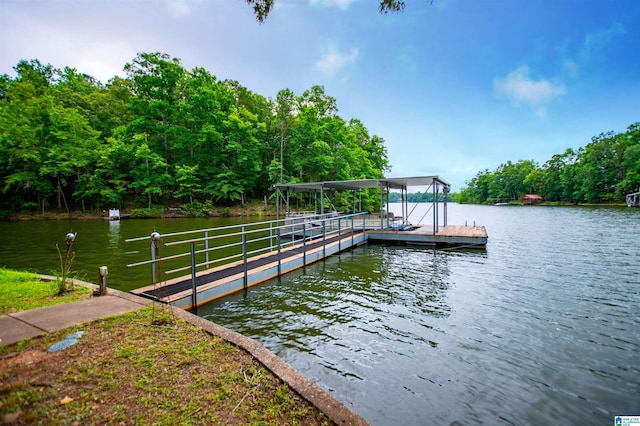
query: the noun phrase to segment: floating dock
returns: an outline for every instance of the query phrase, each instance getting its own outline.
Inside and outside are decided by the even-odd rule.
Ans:
[[[488,238],[486,230],[484,226],[449,226],[439,227],[436,233],[428,226],[418,226],[411,230],[406,231],[386,230],[367,231],[367,241],[374,243],[378,242],[417,245],[424,245],[437,247],[482,248],[486,246]]]
[[[179,307],[188,309],[228,295],[277,277],[340,252],[365,243],[365,234],[361,229],[353,232],[342,232],[324,239],[320,238],[300,242],[293,246],[259,255],[227,264],[197,272],[195,276],[195,283],[192,275],[184,276],[134,290],[132,293]]]
[[[168,234],[161,237],[158,232],[151,233],[151,259],[127,266],[151,265],[153,285],[133,290],[132,293],[185,309],[197,309],[198,306],[277,277],[338,253],[366,243],[421,245],[436,247],[485,248],[488,239],[484,226],[447,226],[446,211],[446,195],[449,189],[448,184],[437,177],[421,177],[377,180],[329,182],[278,186],[278,217],[283,189],[313,191],[321,194],[323,206],[325,188],[356,189],[379,186],[382,194],[391,188],[400,189],[403,195],[402,216],[396,216],[388,212],[388,207],[377,214],[366,212],[350,214],[305,212],[301,214],[289,214],[284,218],[271,221]],[[422,185],[428,183],[433,190],[432,213],[434,221],[433,225],[411,225],[408,219],[410,214],[405,199],[407,183]],[[162,260],[174,260],[183,257],[189,259],[189,265],[168,271],[164,274],[183,274],[175,278],[156,277],[156,267]],[[165,246],[190,246],[190,251],[162,258],[159,253],[161,239]],[[149,241],[149,237],[139,237],[126,242]],[[194,234],[197,236],[175,241],[168,240]],[[443,187],[444,204],[439,201],[440,187]],[[209,253],[219,252],[216,259],[209,261]],[[196,245],[204,245],[204,249],[196,250]],[[438,224],[440,215],[445,225]],[[285,204],[288,208],[288,193]],[[184,275],[188,269],[191,274]],[[219,266],[211,267],[216,262]]]

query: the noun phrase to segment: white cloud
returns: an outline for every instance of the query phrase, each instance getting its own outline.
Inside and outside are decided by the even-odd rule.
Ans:
[[[332,7],[337,7],[344,10],[348,8],[355,0],[310,0],[310,4],[313,6]]]
[[[326,75],[332,75],[347,65],[352,63],[357,59],[359,52],[357,48],[351,48],[348,54],[339,52],[335,45],[330,44],[324,49],[325,51],[321,58],[315,63],[316,70]]]
[[[171,15],[178,17],[183,17],[191,15],[191,3],[187,0],[166,0],[166,6]]]
[[[564,64],[563,65],[564,70],[570,78],[576,78],[578,73],[578,65],[574,62],[570,60],[565,60]]]
[[[566,89],[562,83],[549,81],[544,79],[534,80],[529,76],[529,68],[525,65],[508,74],[505,79],[494,79],[494,93],[500,99],[508,99],[513,105],[518,106],[524,104],[532,108],[538,115],[545,115],[545,106],[554,100],[566,94]]]
[[[9,33],[16,34],[20,31],[29,34],[29,37],[17,38],[4,53],[3,62],[12,60],[14,64],[21,59],[36,59],[45,64],[49,63],[56,68],[62,68],[66,66],[76,68],[78,72],[90,75],[105,83],[115,75],[124,76],[123,67],[126,62],[131,60],[136,53],[136,38],[127,36],[117,37],[97,32],[88,37],[86,28],[78,25],[58,25],[45,20],[35,19],[29,20],[18,18],[12,23],[13,27],[4,29]]]
[[[617,23],[608,29],[598,32],[586,34],[581,54],[583,60],[586,60],[595,58],[599,58],[605,54],[608,47],[610,45],[614,42],[617,36],[625,33],[626,31],[622,24]]]

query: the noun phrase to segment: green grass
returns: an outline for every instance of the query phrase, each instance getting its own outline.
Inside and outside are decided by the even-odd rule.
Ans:
[[[5,314],[38,308],[46,306],[88,299],[91,294],[91,290],[81,286],[74,286],[74,290],[66,293],[60,296],[55,296],[59,286],[54,282],[41,281],[38,274],[26,272],[16,271],[0,268],[0,314]]]

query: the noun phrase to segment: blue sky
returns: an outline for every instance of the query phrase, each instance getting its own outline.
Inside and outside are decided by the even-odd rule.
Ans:
[[[323,85],[327,94],[336,98],[341,117],[360,119],[369,131],[385,139],[392,168],[388,176],[439,175],[453,184],[455,191],[480,170],[492,169],[509,160],[531,159],[542,163],[569,147],[585,146],[594,135],[611,130],[621,132],[640,119],[640,0],[407,0],[404,13],[379,15],[376,0],[276,0],[276,7],[263,25],[257,23],[250,7],[240,0],[0,0],[0,73],[10,73],[20,59],[36,59],[57,67],[71,66],[104,82],[115,75],[125,76],[121,68],[140,52],[163,52],[180,59],[185,68],[203,67],[219,78],[236,80],[252,91],[274,99],[278,91],[287,87],[298,95],[314,85]]]

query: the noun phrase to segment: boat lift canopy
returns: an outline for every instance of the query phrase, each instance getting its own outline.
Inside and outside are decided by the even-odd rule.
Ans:
[[[388,194],[391,190],[399,190],[402,195],[402,211],[403,221],[407,220],[406,213],[408,217],[407,187],[431,187],[433,192],[433,207],[434,230],[437,230],[438,224],[438,210],[437,205],[440,188],[444,196],[444,226],[447,226],[447,195],[450,190],[450,184],[446,181],[438,176],[419,176],[417,177],[405,177],[370,179],[297,183],[279,184],[274,185],[277,192],[277,211],[278,219],[280,216],[280,199],[283,198],[288,207],[288,197],[283,196],[283,192],[303,192],[320,194],[321,200],[324,200],[325,189],[346,190],[356,191],[366,188],[380,188],[380,205],[381,211],[385,204],[384,199],[384,193]],[[320,203],[320,214],[324,214],[324,201]],[[388,195],[386,200],[387,212],[388,210]]]

